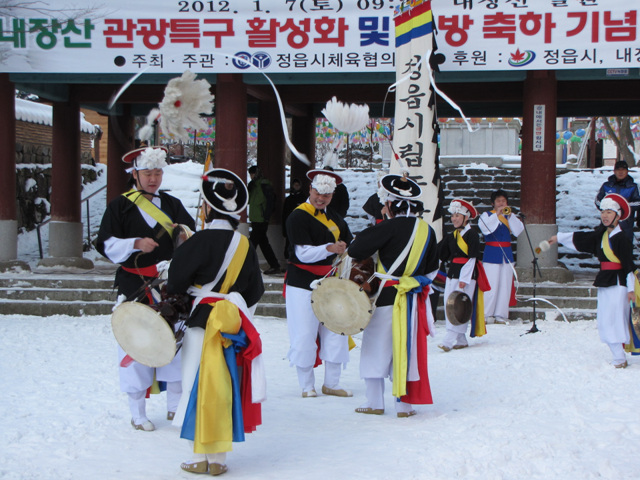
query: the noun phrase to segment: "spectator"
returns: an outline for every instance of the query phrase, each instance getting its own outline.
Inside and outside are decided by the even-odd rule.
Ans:
[[[291,183],[290,193],[286,198],[283,205],[282,218],[282,233],[285,240],[284,256],[287,260],[289,257],[289,250],[290,244],[286,229],[286,220],[295,208],[306,201],[307,195],[302,190],[302,184],[300,180],[296,178],[294,178]]]
[[[596,206],[600,209],[600,203],[606,194],[616,193],[625,198],[628,202],[631,208],[631,212],[628,218],[619,222],[620,227],[628,239],[633,243],[634,239],[633,232],[633,226],[636,215],[640,205],[640,195],[638,190],[638,186],[633,179],[628,174],[628,165],[626,161],[620,160],[615,163],[614,168],[614,174],[609,177],[607,181],[603,183],[596,197],[595,202]],[[640,215],[638,218],[638,225],[640,228]]]
[[[248,169],[251,180],[248,186],[249,196],[249,212],[248,217],[251,224],[251,231],[249,239],[255,249],[260,248],[265,259],[269,263],[269,268],[262,273],[267,275],[272,275],[282,273],[283,271],[277,259],[269,242],[268,235],[269,220],[273,212],[275,203],[275,194],[271,182],[262,176],[262,173],[257,166],[253,166]]]

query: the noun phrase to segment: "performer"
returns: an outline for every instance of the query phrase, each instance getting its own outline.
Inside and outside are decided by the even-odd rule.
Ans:
[[[628,218],[631,211],[630,205],[623,196],[616,194],[607,194],[600,203],[601,215],[601,225],[591,232],[558,233],[549,239],[549,244],[558,243],[573,250],[594,254],[600,262],[600,269],[595,278],[594,286],[598,287],[597,304],[597,325],[601,341],[609,346],[612,353],[612,363],[617,368],[626,368],[628,365],[623,344],[630,344],[630,302],[636,302],[635,291],[637,281],[634,275],[635,267],[633,260],[632,244],[621,228],[620,222]]]
[[[325,365],[324,383],[322,389],[323,394],[344,397],[352,396],[351,391],[345,389],[339,385],[341,369],[349,360],[348,337],[335,334],[320,324],[312,309],[311,302],[311,282],[322,278],[330,272],[334,258],[343,253],[352,239],[348,226],[335,212],[327,208],[331,201],[336,185],[342,181],[341,177],[333,172],[322,170],[311,170],[306,175],[311,181],[309,198],[292,212],[287,221],[287,232],[291,246],[285,284],[287,322],[290,340],[290,349],[288,355],[291,365],[295,365],[303,398],[316,397],[314,369],[317,353]],[[319,353],[317,342],[319,337]]]
[[[110,202],[103,216],[96,243],[97,250],[111,261],[120,265],[115,274],[115,285],[118,289],[118,294],[128,298],[140,291],[144,283],[158,276],[157,264],[172,258],[174,247],[173,237],[176,224],[186,225],[191,230],[195,229],[195,222],[178,199],[159,190],[162,182],[163,167],[167,166],[166,159],[167,149],[163,147],[144,147],[132,151],[123,156],[123,161],[131,166],[128,170],[132,175],[132,189]],[[140,364],[131,360],[119,346],[119,367],[121,391],[128,393],[133,428],[150,432],[156,428],[146,415],[145,400],[147,389],[152,385],[155,373],[156,380],[166,382],[168,419],[172,419],[181,394],[180,361],[179,353],[169,365],[155,369]],[[145,297],[142,303],[149,303],[150,299]]]
[[[484,236],[485,244],[483,259],[484,269],[490,285],[490,289],[484,298],[485,323],[490,324],[506,324],[509,317],[509,306],[515,304],[513,264],[514,260],[511,245],[511,235],[518,237],[524,228],[520,219],[512,213],[504,214],[504,209],[508,207],[508,197],[506,192],[500,189],[491,193],[491,202],[493,209],[489,212],[485,212],[480,216],[479,227]]]
[[[265,398],[265,386],[260,337],[251,321],[257,304],[264,290],[257,254],[247,238],[236,231],[239,224],[239,214],[246,208],[248,195],[247,188],[237,175],[225,169],[212,169],[203,176],[201,191],[205,201],[206,229],[198,232],[176,250],[168,275],[167,292],[172,293],[189,293],[193,298],[193,309],[188,320],[183,345],[183,394],[173,424],[181,427],[181,438],[191,440],[195,457],[180,467],[189,472],[217,475],[227,472],[226,453],[232,449],[232,442],[244,441],[244,433],[252,433],[261,422],[261,403]]]
[[[384,199],[386,220],[359,233],[348,249],[348,254],[356,260],[362,260],[378,252],[378,275],[381,279],[380,293],[376,301],[377,307],[368,325],[363,332],[360,367],[360,375],[365,381],[367,403],[354,410],[358,413],[382,415],[384,411],[384,379],[391,376],[393,380],[393,395],[398,399],[394,403],[397,417],[408,417],[416,414],[412,404],[432,404],[432,400],[427,367],[427,334],[434,334],[432,310],[428,299],[430,284],[438,271],[437,242],[434,229],[415,215],[423,210],[422,204],[418,199],[421,193],[419,185],[406,177],[398,175],[387,175],[380,181],[388,196]]]
[[[462,199],[453,199],[449,207],[454,231],[446,236],[438,246],[438,254],[441,261],[448,262],[447,275],[444,293],[445,302],[454,291],[464,291],[473,301],[475,314],[470,322],[459,325],[452,324],[445,308],[446,333],[442,343],[437,346],[447,353],[452,349],[460,349],[468,347],[466,335],[468,324],[472,323],[470,337],[482,336],[487,332],[484,321],[483,288],[487,288],[484,284],[478,289],[479,270],[484,274],[482,263],[478,261],[480,256],[480,244],[478,231],[470,227],[469,222],[477,217],[477,212],[473,204]]]
[[[375,225],[383,221],[382,209],[384,208],[384,204],[381,202],[379,193],[381,188],[380,181],[383,176],[385,172],[379,171],[377,175],[377,183],[378,191],[370,196],[362,207],[366,214],[370,225]],[[382,194],[384,197],[386,194],[383,189]]]

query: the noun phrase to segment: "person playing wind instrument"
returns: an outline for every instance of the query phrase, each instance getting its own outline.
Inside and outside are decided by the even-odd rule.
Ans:
[[[549,239],[549,244],[557,243],[576,251],[589,253],[597,257],[600,263],[600,269],[595,278],[594,286],[598,287],[597,300],[597,325],[601,341],[608,345],[612,353],[612,364],[617,368],[626,368],[628,365],[625,352],[625,343],[628,351],[634,351],[638,341],[630,343],[630,302],[638,304],[638,297],[640,286],[634,273],[636,267],[633,261],[633,247],[631,242],[621,229],[620,222],[628,218],[631,210],[628,201],[619,194],[607,194],[600,203],[601,215],[601,224],[593,232],[574,232],[564,233],[560,232]]]
[[[466,335],[468,324],[471,323],[470,337],[482,336],[486,333],[483,294],[489,287],[480,257],[480,243],[478,231],[470,226],[470,221],[477,217],[477,211],[471,202],[460,199],[453,199],[449,207],[454,231],[446,236],[438,245],[438,254],[441,261],[448,263],[444,294],[445,302],[453,292],[460,291],[465,293],[473,300],[473,310],[471,321],[460,324],[451,323],[445,308],[446,328],[446,333],[442,343],[437,346],[447,353],[452,349],[460,349],[468,347],[468,341]]]
[[[515,305],[514,271],[513,266],[514,260],[511,242],[511,235],[518,237],[524,229],[522,222],[511,210],[508,204],[508,197],[506,192],[500,189],[491,193],[491,202],[493,209],[489,212],[482,213],[479,220],[479,226],[485,241],[483,260],[484,267],[491,289],[485,294],[484,299],[485,320],[487,324],[506,324],[509,317],[509,307]]]

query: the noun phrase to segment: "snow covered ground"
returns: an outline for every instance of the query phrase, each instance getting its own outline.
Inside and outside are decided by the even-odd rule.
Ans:
[[[263,425],[228,455],[229,479],[453,479],[640,479],[640,456],[635,452],[640,439],[640,357],[629,357],[630,367],[620,371],[609,365],[609,349],[599,342],[595,321],[573,322],[538,321],[539,333],[524,335],[531,324],[491,325],[487,336],[472,341],[469,349],[444,353],[435,347],[445,331],[440,321],[436,327],[437,338],[429,340],[429,366],[434,405],[416,407],[419,415],[406,419],[395,418],[388,384],[386,414],[380,417],[356,414],[353,410],[364,401],[364,386],[358,375],[359,347],[353,350],[342,383],[354,391],[354,398],[321,397],[302,400],[295,375],[286,358],[288,343],[285,320],[259,316],[255,323],[263,338],[269,397],[263,408]],[[119,392],[115,344],[108,316],[56,317],[0,316],[0,371],[0,412],[0,476],[3,480],[56,479],[85,480],[198,478],[181,471],[178,465],[191,457],[187,444],[165,418],[164,395],[150,398],[147,413],[159,429],[150,433],[131,429],[126,396]],[[576,217],[599,218],[592,199],[611,168],[589,173],[568,172],[558,180],[558,223],[563,231],[580,224]],[[177,195],[194,214],[197,203],[197,180],[202,168],[196,164],[169,167],[163,185]],[[345,180],[352,193],[350,215],[359,215],[362,203],[375,189],[375,176],[346,171]],[[19,236],[19,258],[34,265],[38,258],[34,232]],[[103,191],[91,206],[93,232],[97,229],[105,199]],[[87,196],[101,185],[91,185],[82,195]],[[99,256],[89,253],[88,257],[100,263]],[[315,386],[321,387],[322,367]]]
[[[436,348],[437,339],[429,340],[429,367],[434,405],[416,407],[419,415],[406,419],[395,418],[388,383],[386,413],[381,417],[353,413],[364,400],[364,384],[358,377],[359,347],[353,350],[341,383],[354,390],[354,398],[301,398],[294,369],[288,366],[286,323],[282,320],[264,317],[255,322],[264,342],[269,398],[263,406],[263,425],[228,455],[229,471],[224,478],[249,479],[504,479],[638,479],[640,466],[637,446],[640,441],[640,358],[631,357],[629,369],[617,370],[608,364],[609,350],[599,342],[595,322],[539,322],[540,333],[524,335],[531,325],[490,325],[488,335],[472,341],[469,349],[445,353]],[[179,431],[166,420],[164,393],[148,400],[148,415],[158,428],[154,433],[131,429],[126,396],[119,391],[116,367],[116,347],[108,316],[77,318],[58,316],[50,317],[0,316],[1,364],[0,478],[7,480],[47,479],[94,480],[199,478],[181,471],[178,464],[191,458],[187,442],[179,438]],[[445,333],[442,324],[435,327],[439,338]]]

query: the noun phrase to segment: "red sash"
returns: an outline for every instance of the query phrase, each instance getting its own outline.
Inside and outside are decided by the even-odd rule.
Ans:
[[[158,274],[157,266],[155,264],[147,267],[137,268],[132,268],[121,266],[122,269],[130,273],[147,277],[156,277]]]
[[[511,242],[505,242],[489,241],[491,242],[486,242],[487,247],[488,246],[495,247],[502,247],[504,248],[511,247]]]
[[[621,270],[622,268],[621,264],[616,262],[614,262],[604,261],[600,263],[600,266],[601,270]]]
[[[467,257],[455,257],[454,259],[453,257],[452,263],[459,264],[466,264],[469,260],[469,258]]]

